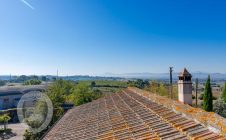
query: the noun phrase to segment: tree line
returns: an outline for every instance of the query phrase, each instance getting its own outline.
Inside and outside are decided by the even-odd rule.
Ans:
[[[101,91],[86,84],[82,83],[76,83],[72,81],[61,80],[57,80],[51,84],[46,91],[46,93],[51,100],[53,105],[54,110],[53,111],[53,116],[50,124],[48,128],[37,134],[33,134],[31,130],[26,130],[25,135],[24,133],[25,140],[37,140],[41,138],[46,132],[52,126],[62,117],[65,112],[64,108],[62,107],[66,104],[72,104],[76,106],[78,106],[82,104],[87,103],[99,98],[103,95]],[[37,102],[34,109],[44,114],[42,115],[46,117],[46,112],[47,106],[41,102]],[[38,128],[43,122],[28,119],[26,121],[29,126],[33,128]]]
[[[168,96],[169,98],[170,89],[170,85],[163,82],[156,81],[154,80],[151,81],[139,79],[137,80],[130,81],[130,79],[127,83],[127,85],[131,87],[135,87],[149,91],[149,92],[157,94],[161,96]],[[178,94],[177,90],[177,86],[173,86],[172,89],[173,98],[177,99]]]
[[[224,87],[220,97],[221,98],[217,99],[215,103],[213,103],[213,100],[215,100],[215,98],[212,93],[211,80],[210,76],[209,75],[205,85],[205,91],[204,89],[203,99],[202,108],[207,111],[210,112],[214,111],[216,113],[224,117],[226,117],[226,82],[224,83]]]
[[[23,85],[39,85],[43,82],[41,80],[33,79],[29,80],[28,80],[23,83]]]

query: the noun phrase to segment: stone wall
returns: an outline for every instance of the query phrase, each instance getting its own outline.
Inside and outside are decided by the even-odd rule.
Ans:
[[[184,104],[178,101],[172,100],[166,97],[160,96],[137,88],[131,87],[128,88],[128,89],[140,95],[149,99],[166,107],[170,109],[172,109],[176,112],[181,113],[186,116],[186,117],[191,118],[198,122],[199,122],[207,127],[213,131],[218,133],[226,137],[226,119],[213,112],[207,112],[202,109],[198,108],[191,107],[190,105]]]

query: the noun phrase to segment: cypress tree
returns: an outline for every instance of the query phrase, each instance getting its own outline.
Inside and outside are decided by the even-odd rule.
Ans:
[[[205,86],[205,90],[203,98],[203,109],[209,112],[211,112],[213,109],[212,93],[212,91],[210,79],[210,75],[209,75]]]
[[[226,83],[225,81],[224,90],[223,88],[222,98],[225,103],[226,103]]]

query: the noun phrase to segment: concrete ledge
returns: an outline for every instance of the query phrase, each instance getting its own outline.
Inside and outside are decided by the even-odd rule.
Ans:
[[[189,105],[181,103],[181,102],[170,99],[166,97],[160,96],[137,88],[131,87],[130,87],[128,89],[136,93],[153,101],[166,107],[170,109],[172,109],[176,112],[181,113],[186,116],[186,117],[191,118],[196,121],[199,122],[207,127],[213,131],[217,133],[226,137],[226,119],[213,112],[207,112],[202,109],[198,108],[195,108]]]

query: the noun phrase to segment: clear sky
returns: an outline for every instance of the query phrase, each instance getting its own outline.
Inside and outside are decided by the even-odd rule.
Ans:
[[[226,73],[226,0],[25,0],[0,0],[0,75],[7,74],[55,74],[58,68],[60,75],[71,75],[84,74],[99,75],[107,72],[116,73],[147,72],[159,73],[160,72],[168,72],[168,67],[173,66],[176,72],[186,66],[190,71],[215,72]]]

